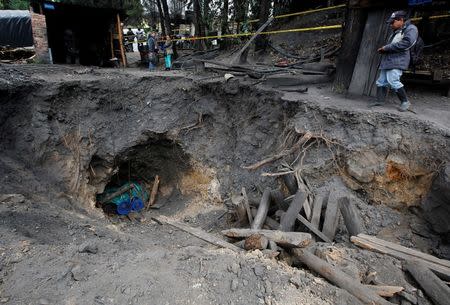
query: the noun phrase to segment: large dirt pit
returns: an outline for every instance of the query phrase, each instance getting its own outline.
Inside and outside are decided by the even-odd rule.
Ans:
[[[238,253],[216,247],[193,236],[152,219],[161,215],[220,237],[220,230],[238,226],[249,227],[235,209],[244,186],[251,205],[257,206],[266,187],[287,199],[290,195],[283,178],[286,172],[293,174],[308,188],[311,200],[331,188],[338,189],[354,202],[366,233],[446,259],[450,259],[449,232],[450,127],[423,120],[411,114],[369,110],[364,107],[344,107],[321,95],[286,93],[254,84],[255,80],[195,77],[179,73],[154,74],[114,72],[108,70],[80,71],[62,68],[49,75],[50,67],[18,68],[4,68],[0,81],[0,173],[0,303],[11,304],[362,304],[356,298],[310,271],[284,251],[274,258],[267,250]],[[400,286],[419,304],[431,304],[415,282],[403,271],[400,260],[358,248],[349,241],[349,234],[340,215],[333,245],[317,241],[310,249],[351,276],[369,284],[368,275],[376,271],[378,283]],[[96,200],[109,186],[118,186],[127,181],[140,181],[150,192],[156,175],[161,179],[155,207],[125,217],[105,213]],[[251,170],[247,167],[269,157],[270,161]],[[401,296],[389,299],[395,304],[407,304]],[[298,221],[294,230],[308,232]],[[269,214],[279,222],[277,208]],[[309,139],[294,150],[306,134]],[[323,216],[319,220],[319,229],[325,226]]]

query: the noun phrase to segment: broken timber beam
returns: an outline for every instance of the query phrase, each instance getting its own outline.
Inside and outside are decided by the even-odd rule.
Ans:
[[[342,215],[348,232],[350,236],[357,236],[358,234],[363,233],[363,227],[361,218],[355,205],[350,201],[348,197],[344,197],[339,199],[339,204],[340,210]]]
[[[182,223],[175,221],[163,216],[153,217],[151,218],[160,223],[165,223],[199,238],[203,240],[219,247],[226,248],[236,252],[241,252],[244,251],[240,248],[219,238],[212,235],[206,232],[199,228],[191,227]]]
[[[101,204],[107,203],[108,202],[117,196],[118,196],[128,191],[133,188],[134,188],[134,184],[125,184],[127,185],[122,186],[116,191],[106,196],[102,199],[100,201]]]
[[[343,289],[344,289],[364,303],[368,305],[393,305],[381,297],[375,292],[349,276],[342,271],[316,256],[305,249],[293,249],[292,251],[296,258],[311,270],[321,275],[334,284]]]
[[[320,220],[321,213],[323,204],[327,199],[327,196],[323,196],[322,194],[317,194],[314,198],[313,206],[312,210],[311,223],[312,226],[318,229],[319,228]]]
[[[295,221],[301,210],[305,201],[306,201],[307,196],[306,192],[301,191],[303,190],[298,189],[287,211],[282,216],[280,220],[280,230],[282,231],[289,232],[293,231],[294,225],[295,225]]]
[[[280,246],[290,248],[305,247],[310,244],[311,240],[311,236],[309,233],[295,232],[284,232],[276,230],[263,230],[241,229],[229,229],[222,231],[222,234],[228,237],[235,238],[245,238],[255,234],[259,234],[262,235],[278,244]]]
[[[263,30],[272,22],[274,18],[270,17],[255,33],[247,42],[237,53],[233,59],[230,61],[234,64],[241,64],[246,63],[247,59],[243,55],[246,50],[250,45]]]
[[[431,298],[434,304],[439,305],[444,305],[449,304],[450,300],[450,288],[442,281],[432,272],[426,267],[418,261],[408,261],[405,265],[406,268],[416,281],[423,289],[427,295]]]
[[[441,278],[445,280],[450,280],[450,261],[437,258],[431,255],[390,242],[379,239],[375,237],[364,234],[358,234],[358,236],[351,237],[351,242],[362,248],[389,255],[398,259],[410,261],[419,261],[434,272]]]
[[[264,192],[261,200],[259,205],[257,213],[254,218],[253,223],[251,223],[251,228],[254,229],[261,229],[264,223],[267,216],[268,210],[269,210],[271,190],[267,188]]]
[[[283,181],[289,192],[292,195],[296,194],[298,187],[297,182],[293,174],[287,174],[282,176]]]
[[[335,235],[336,233],[339,221],[339,202],[336,196],[332,191],[329,196],[326,210],[325,215],[322,231],[330,240],[334,240]]]
[[[278,230],[280,225],[277,221],[272,218],[268,216],[267,215],[264,224],[272,230]],[[255,209],[251,209],[251,212],[253,216],[256,216],[257,212],[257,210]]]
[[[392,297],[398,293],[402,291],[404,291],[404,287],[398,286],[375,285],[374,285],[363,285],[366,287],[372,290],[378,294],[379,296],[386,297]]]
[[[312,232],[321,239],[325,242],[332,243],[332,240],[331,240],[325,235],[321,232],[315,227],[306,219],[301,215],[299,213],[296,218]]]

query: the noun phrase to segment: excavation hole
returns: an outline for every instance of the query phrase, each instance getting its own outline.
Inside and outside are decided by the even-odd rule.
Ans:
[[[113,168],[103,193],[97,194],[97,207],[102,208],[104,212],[110,215],[119,214],[128,215],[127,211],[122,209],[117,209],[119,202],[128,201],[133,206],[133,197],[138,197],[144,206],[142,210],[141,203],[133,207],[131,212],[142,212],[147,210],[147,206],[153,185],[157,175],[160,181],[155,203],[152,207],[168,213],[175,213],[181,209],[185,208],[188,201],[181,187],[183,179],[192,169],[190,158],[183,150],[180,145],[172,141],[165,139],[158,139],[156,140],[150,140],[144,144],[133,146],[122,153],[115,158]],[[134,186],[112,199],[105,202],[105,198],[108,194],[112,194],[119,189],[127,189],[127,185]],[[99,158],[97,157],[91,161],[98,169],[99,163]]]

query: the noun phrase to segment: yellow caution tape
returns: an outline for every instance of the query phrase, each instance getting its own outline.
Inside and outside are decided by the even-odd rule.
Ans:
[[[259,33],[259,35],[267,35],[287,33],[312,31],[323,30],[341,29],[343,25],[330,25],[324,26],[301,28],[283,30],[267,31]],[[172,39],[172,41],[190,41],[212,39],[235,38],[247,36],[254,36],[255,32],[245,33],[229,34],[209,36],[193,37],[186,38]],[[450,13],[445,15],[430,16],[429,19],[432,20],[437,19],[446,18],[450,17]],[[416,18],[412,18],[411,21],[418,21],[422,19],[422,17],[418,17]],[[148,40],[141,40],[143,41],[138,41],[138,43],[142,43]],[[343,7],[341,5],[336,7]],[[132,41],[128,42],[132,44]],[[164,41],[163,39],[159,41]]]
[[[445,14],[447,15],[442,15],[430,16],[429,19],[432,20],[437,19],[446,18],[450,17],[450,14]],[[422,17],[418,17],[416,18],[412,18],[411,21],[419,21],[423,18]]]
[[[274,19],[284,18],[289,17],[303,15],[319,12],[323,11],[336,9],[346,7],[346,4],[342,4],[340,5],[339,5],[328,7],[310,10],[293,13],[286,14],[282,15],[274,16]],[[260,20],[258,19],[252,19],[254,20],[249,20],[248,23],[252,23],[257,22]]]

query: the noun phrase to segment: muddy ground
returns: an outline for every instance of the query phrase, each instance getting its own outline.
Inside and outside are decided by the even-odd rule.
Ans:
[[[153,222],[151,216],[164,215],[220,236],[220,229],[232,226],[234,219],[228,212],[232,197],[245,187],[251,198],[259,199],[266,186],[286,192],[278,178],[260,176],[265,172],[278,172],[281,166],[299,169],[311,188],[317,191],[339,176],[354,197],[367,233],[449,259],[448,220],[436,221],[436,214],[445,215],[448,207],[433,198],[441,192],[435,181],[445,176],[450,154],[450,101],[437,93],[411,90],[415,113],[401,113],[396,110],[394,97],[386,108],[367,109],[368,100],[334,95],[327,85],[310,87],[307,94],[287,92],[268,87],[256,80],[243,77],[226,81],[222,76],[211,74],[199,75],[176,71],[150,73],[138,70],[115,70],[36,65],[18,66],[0,66],[0,173],[0,269],[0,302],[7,304],[359,304],[358,300],[302,267],[292,267],[289,261],[269,258],[259,251],[243,254],[217,248],[179,230]],[[417,299],[417,304],[430,304],[426,297],[403,271],[401,261],[354,247],[341,220],[335,246],[315,244],[314,251],[363,281],[366,274],[375,269],[384,284],[402,286]],[[158,196],[159,210],[151,210],[129,219],[106,216],[95,204],[96,197],[114,179],[134,179],[151,184],[156,174],[162,178]],[[287,157],[253,172],[242,168],[277,152],[283,144],[308,131],[330,140],[329,145],[318,141],[299,154]]]

